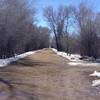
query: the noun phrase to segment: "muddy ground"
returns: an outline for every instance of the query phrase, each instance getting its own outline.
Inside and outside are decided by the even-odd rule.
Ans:
[[[7,66],[3,68],[0,68],[0,100],[100,100],[100,88],[98,87],[92,87],[91,84],[93,78],[89,77],[89,74],[93,72],[95,70],[100,71],[100,67],[86,66],[69,66],[68,63],[69,62],[68,60],[57,55],[50,49],[45,49],[43,50],[38,52],[33,55],[27,57],[11,64],[12,65]]]

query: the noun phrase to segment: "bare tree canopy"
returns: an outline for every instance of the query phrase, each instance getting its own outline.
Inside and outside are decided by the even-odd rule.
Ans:
[[[79,6],[78,10],[77,11],[77,16],[76,14],[77,18],[78,24],[80,31],[80,49],[81,55],[90,56],[92,56],[96,58],[98,54],[97,47],[98,39],[96,30],[95,19],[95,15],[91,8],[90,9],[87,5],[86,7],[86,4],[81,3]]]
[[[36,40],[35,37],[31,37],[34,36],[31,34],[36,34],[36,38],[39,35],[35,33],[35,28],[33,27],[36,27],[34,23],[35,23],[36,20],[35,15],[35,8],[31,9],[29,8],[27,4],[27,0],[3,0],[1,1],[0,2],[0,58],[4,58],[12,56],[14,56],[14,54],[18,54],[24,52],[26,50],[26,46],[27,46],[31,39],[31,38],[35,39],[33,42],[32,40],[30,45],[33,45],[29,48],[28,49],[30,50],[39,49],[39,46],[36,45],[40,45],[41,41]],[[48,33],[44,32],[46,33],[41,34],[39,37],[44,36],[44,34],[48,35]],[[37,29],[38,33],[40,30],[38,27]],[[37,47],[36,49],[34,45],[38,46]],[[38,44],[36,44],[36,41],[38,41]],[[43,29],[41,29],[42,30],[43,32]],[[46,39],[48,39],[47,37]]]
[[[71,6],[65,6],[61,5],[56,10],[54,7],[50,6],[46,7],[43,14],[45,19],[48,24],[48,26],[46,27],[42,27],[37,25],[36,22],[37,21],[36,16],[37,12],[36,14],[35,1],[32,6],[33,7],[29,7],[28,2],[28,0],[1,0],[0,3],[0,58],[4,58],[13,56],[16,54],[18,54],[26,51],[40,49],[45,47],[49,47],[50,44],[54,47],[58,49],[60,51],[64,51],[68,53],[66,54],[70,54],[72,52],[76,52],[77,50],[78,54],[80,49],[80,54],[83,56],[92,56],[96,58],[100,55],[100,46],[96,44],[99,44],[100,34],[100,13],[94,13],[94,11],[89,6],[84,3],[79,3],[81,4],[77,7]],[[70,30],[74,30],[73,35]],[[77,28],[74,28],[74,24],[75,26]],[[50,38],[50,33],[52,34]],[[77,34],[76,30],[78,30]]]
[[[69,51],[68,36],[69,32],[68,34],[68,28],[70,24],[69,23],[70,19],[72,14],[73,8],[72,6],[58,6],[60,7],[56,10],[52,7],[48,6],[50,7],[45,8],[44,11],[44,15],[51,29],[55,36],[57,49],[61,51],[64,50],[68,49],[67,50],[68,53]],[[66,42],[67,46],[67,47],[66,49],[66,45],[64,45],[64,42]],[[66,39],[63,38],[67,37],[66,38]],[[62,40],[66,40],[64,41]]]

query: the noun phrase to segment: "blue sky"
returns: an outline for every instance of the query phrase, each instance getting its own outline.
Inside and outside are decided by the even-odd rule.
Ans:
[[[43,8],[44,8],[50,5],[50,6],[54,6],[52,7],[56,8],[60,5],[73,5],[78,6],[81,1],[83,1],[83,0],[36,0],[35,4],[36,3],[37,12],[38,26],[47,26],[47,24],[43,16]],[[100,12],[100,0],[84,0],[86,1],[88,1],[89,5],[90,3],[93,8],[95,10],[93,11]]]

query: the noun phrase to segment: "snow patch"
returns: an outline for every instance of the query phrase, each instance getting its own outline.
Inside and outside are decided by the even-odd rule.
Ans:
[[[95,66],[100,66],[100,63],[95,63],[89,62],[81,61],[79,62],[69,62],[68,64],[72,66],[92,66],[90,67]]]
[[[92,57],[87,57],[86,61],[84,60],[80,60],[81,56],[77,54],[74,54],[68,55],[64,52],[60,52],[53,48],[51,49],[58,55],[68,59],[69,61],[69,63],[68,64],[72,66],[90,66],[90,67],[94,66],[92,67],[97,66],[99,67],[100,65],[100,63],[97,63],[100,62],[100,59],[97,59],[97,61],[99,62],[91,62],[94,61]],[[92,86],[100,86],[100,79],[96,80],[93,80],[92,82]],[[95,72],[89,75],[89,76],[93,76],[100,77],[100,72],[94,71]]]
[[[54,48],[51,48],[56,54],[57,52],[58,51]]]
[[[97,87],[95,86],[100,86],[100,79],[92,81],[92,86]]]
[[[15,57],[7,58],[7,59],[0,59],[0,67],[4,67],[4,66],[7,66],[9,64],[18,60],[24,58],[37,52],[37,51],[30,51],[30,52],[27,52],[19,55],[17,55]],[[38,50],[39,51],[39,50]]]
[[[92,62],[89,61],[89,60],[91,57],[86,58],[89,59],[87,61],[81,60],[80,61],[81,56],[79,54],[75,54],[67,55],[68,54],[64,52],[60,52],[53,48],[52,49],[56,54],[65,58],[69,60],[71,62],[67,63],[72,66],[79,66],[77,65],[86,66],[100,66],[100,63]]]
[[[60,52],[53,48],[51,49],[58,55],[68,59],[68,60],[73,61],[80,61],[81,56],[79,54],[75,54],[67,55],[68,54],[64,52]]]
[[[93,80],[92,82],[92,86],[97,87],[95,86],[100,86],[100,79],[96,80]],[[96,77],[100,78],[100,72],[94,71],[93,73],[88,76],[94,77]]]
[[[88,76],[100,77],[100,72],[94,71],[93,73]]]

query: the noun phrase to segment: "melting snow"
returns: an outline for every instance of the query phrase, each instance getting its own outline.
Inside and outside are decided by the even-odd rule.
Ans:
[[[25,58],[25,57],[35,53],[36,52],[38,51],[29,51],[31,52],[22,53],[24,54],[17,55],[14,57],[9,58],[5,59],[0,59],[0,67],[2,67],[6,66],[11,63],[20,59]]]
[[[100,86],[100,79],[96,80],[93,80],[92,82],[92,86]],[[100,78],[100,72],[94,71],[93,73],[88,76],[96,77]]]
[[[100,77],[100,72],[94,71],[95,72],[89,75],[92,76]]]
[[[68,59],[68,60],[73,61],[80,61],[79,58],[82,57],[78,54],[76,54],[66,55],[68,54],[64,52],[60,52],[53,48],[51,49],[58,55]]]
[[[100,63],[96,63],[90,62],[81,61],[79,62],[69,62],[68,64],[72,66],[79,66],[77,65],[86,66],[92,66],[90,67],[95,66],[100,66]]]
[[[92,81],[92,86],[100,86],[100,79]]]
[[[68,54],[64,52],[60,52],[53,48],[51,49],[58,55],[68,59],[70,62],[68,64],[72,66],[79,66],[77,65],[86,66],[100,66],[100,63],[91,62],[87,61],[80,60],[81,56],[79,54],[75,54],[67,55]]]
[[[80,60],[81,56],[77,54],[71,54],[71,56],[68,55],[64,52],[60,52],[53,48],[51,49],[58,55],[68,59],[70,62],[68,64],[72,66],[76,66],[80,65],[81,66],[94,66],[92,67],[96,66],[100,66],[100,63],[93,62],[86,61]],[[96,80],[93,80],[92,82],[92,86],[100,86],[100,79]],[[90,76],[95,76],[100,78],[100,72],[94,71],[95,72],[89,75]],[[100,61],[100,60],[99,58],[98,62]]]

